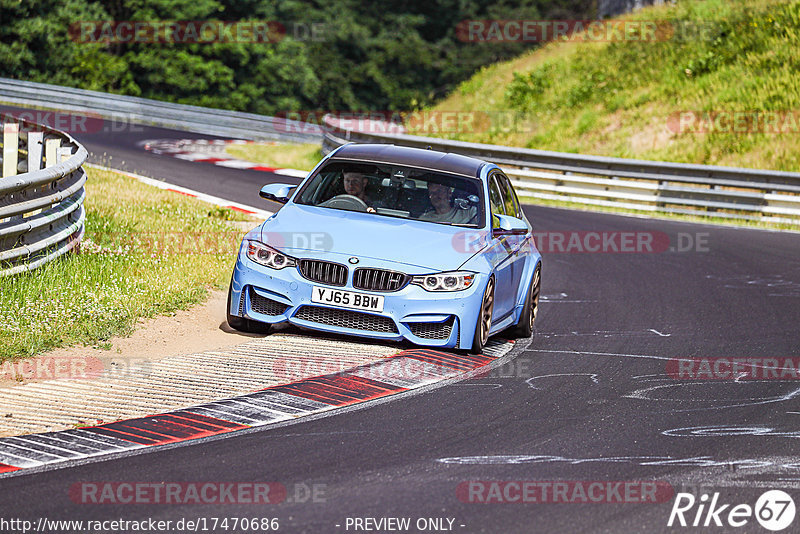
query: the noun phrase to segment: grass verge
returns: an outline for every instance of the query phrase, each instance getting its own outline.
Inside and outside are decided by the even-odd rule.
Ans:
[[[800,54],[800,3],[788,0],[754,0],[746,3],[723,0],[686,0],[624,14],[616,20],[657,24],[657,39],[644,40],[633,30],[632,37],[611,42],[573,40],[552,42],[512,60],[485,67],[431,109],[437,112],[474,112],[465,128],[448,131],[426,131],[422,121],[410,133],[443,137],[465,141],[606,156],[800,172]],[[568,201],[528,199],[530,203],[584,210],[645,215],[649,217],[760,228],[798,230],[799,225],[688,215],[658,213],[578,204]]]
[[[229,209],[210,206],[194,199],[141,184],[119,173],[90,169],[85,205],[87,215],[86,232],[80,253],[67,255],[32,272],[0,279],[0,361],[33,355],[58,347],[82,344],[109,348],[107,341],[110,337],[130,334],[139,319],[174,312],[205,300],[209,289],[226,288],[230,278],[238,243],[244,232],[235,222],[248,220],[246,216]]]
[[[323,157],[320,144],[316,143],[294,144],[256,144],[232,145],[226,146],[226,152],[234,157],[276,168],[289,168],[303,170],[311,170]]]
[[[800,171],[800,54],[800,3],[788,0],[757,0],[741,2],[726,0],[688,0],[623,15],[620,20],[654,21],[666,32],[649,41],[624,39],[616,42],[553,42],[513,60],[485,67],[433,108],[442,111],[501,112],[500,118],[514,117],[517,122],[497,122],[482,128],[440,135],[461,140],[587,154],[792,171]],[[744,120],[734,124],[732,112],[743,112]],[[760,123],[756,123],[755,112],[760,113]]]

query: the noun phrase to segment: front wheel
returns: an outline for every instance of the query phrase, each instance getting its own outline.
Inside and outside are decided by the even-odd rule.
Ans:
[[[254,333],[269,334],[271,327],[270,325],[231,314],[232,290],[232,282],[229,286],[226,309],[226,317],[228,325],[235,330],[246,333]],[[242,294],[240,298],[245,298]]]
[[[478,354],[481,352],[487,343],[492,322],[492,318],[494,299],[494,279],[490,278],[485,289],[480,309],[478,314],[471,352]]]
[[[537,266],[532,279],[526,298],[523,310],[517,325],[511,332],[516,338],[529,338],[532,336],[534,323],[537,316],[539,304],[540,289],[541,267]]]

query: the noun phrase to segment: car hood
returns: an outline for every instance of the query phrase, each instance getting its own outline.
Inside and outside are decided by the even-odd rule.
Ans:
[[[361,260],[370,259],[369,264],[384,263],[397,263],[433,271],[457,269],[478,251],[486,240],[486,231],[390,217],[372,214],[293,204],[287,204],[261,225],[261,241],[293,256],[324,259],[327,255],[339,262],[353,256]]]

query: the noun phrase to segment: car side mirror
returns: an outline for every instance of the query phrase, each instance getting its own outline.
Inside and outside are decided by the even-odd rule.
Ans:
[[[274,183],[276,184],[268,184],[262,187],[259,194],[264,199],[284,204],[286,204],[297,186],[295,185]]]
[[[493,214],[492,217],[497,217],[500,226],[492,228],[492,236],[513,235],[525,235],[529,230],[527,224],[521,219],[505,215],[497,215]]]

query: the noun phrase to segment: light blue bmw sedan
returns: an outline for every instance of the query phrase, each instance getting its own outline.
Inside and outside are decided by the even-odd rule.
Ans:
[[[283,204],[275,214],[246,235],[240,247],[229,291],[227,317],[229,325],[237,330],[268,332],[273,325],[288,323],[312,330],[385,340],[407,340],[425,346],[481,351],[490,335],[509,329],[509,337],[530,337],[538,310],[542,260],[533,240],[532,231],[508,177],[495,164],[455,154],[390,145],[348,144],[328,154],[299,186],[269,183],[261,191],[261,197]]]

